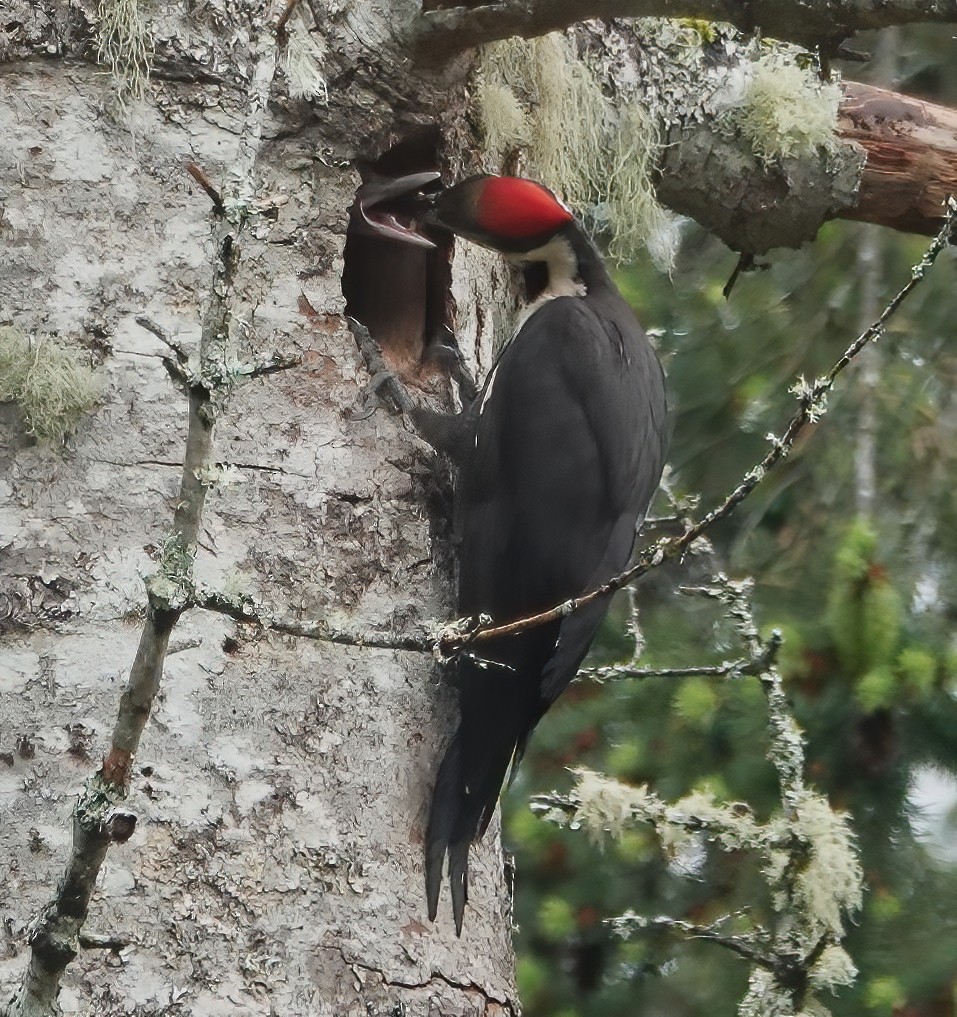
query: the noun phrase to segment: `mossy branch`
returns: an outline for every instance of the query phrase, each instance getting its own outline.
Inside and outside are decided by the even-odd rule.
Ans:
[[[798,5],[789,0],[753,0],[745,4],[728,3],[724,0],[504,0],[495,4],[444,7],[423,12],[415,23],[412,40],[418,61],[427,66],[441,65],[461,51],[513,36],[532,38],[590,19],[654,17],[703,19],[732,24],[744,32],[764,31],[771,36],[811,48],[821,45],[826,52],[837,53],[846,38],[858,31],[915,23],[957,23],[957,2],[915,3],[905,0],[809,0]]]
[[[804,784],[804,741],[789,711],[775,660],[782,641],[777,633],[763,641],[753,619],[750,582],[735,582],[720,574],[711,583],[692,592],[721,601],[750,657],[767,698],[769,737],[767,756],[777,772],[782,804],[781,813],[761,823],[746,804],[718,802],[710,793],[694,792],[674,803],[665,802],[646,787],[632,787],[588,770],[576,770],[577,784],[571,795],[537,795],[531,806],[553,822],[587,830],[593,837],[616,836],[638,823],[650,823],[667,855],[676,860],[698,837],[726,851],[748,851],[758,854],[770,893],[772,921],[768,926],[758,924],[745,912],[706,927],[667,916],[645,918],[630,912],[608,923],[622,936],[635,936],[649,929],[663,929],[688,939],[708,939],[751,962],[750,990],[738,1011],[745,1016],[825,1010],[813,994],[851,981],[856,971],[841,945],[844,918],[861,907],[862,873],[846,816],[832,811],[827,801]],[[722,928],[734,918],[732,932]],[[730,669],[719,677],[735,677]]]

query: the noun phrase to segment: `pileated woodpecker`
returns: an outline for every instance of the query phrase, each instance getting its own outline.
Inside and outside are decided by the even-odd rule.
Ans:
[[[420,410],[414,417],[426,437],[458,465],[454,499],[454,532],[458,547],[458,610],[461,616],[490,615],[497,623],[523,618],[593,589],[627,567],[635,537],[660,480],[666,449],[666,407],[663,372],[645,334],[606,271],[601,257],[568,208],[544,187],[527,179],[482,175],[440,192],[421,221],[498,251],[523,266],[528,300],[518,332],[502,351],[473,403],[454,418]],[[456,931],[460,935],[468,890],[468,848],[488,827],[510,765],[514,774],[534,727],[575,675],[607,611],[610,598],[605,595],[561,619],[508,636],[479,642],[458,657],[461,720],[438,770],[426,835],[426,883],[429,918],[435,920],[446,853]],[[367,221],[386,220],[398,240],[406,225],[371,207]]]

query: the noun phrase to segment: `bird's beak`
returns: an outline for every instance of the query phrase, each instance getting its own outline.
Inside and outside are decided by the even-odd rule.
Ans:
[[[429,171],[365,183],[359,188],[353,210],[353,227],[365,234],[388,239],[428,249],[434,249],[437,245],[417,230],[424,222],[436,195],[422,192],[439,180],[440,172]]]

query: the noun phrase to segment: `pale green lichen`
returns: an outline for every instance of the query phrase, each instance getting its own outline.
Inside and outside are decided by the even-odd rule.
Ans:
[[[485,140],[496,169],[519,152],[527,162],[527,172],[555,190],[597,226],[608,231],[610,255],[620,261],[632,258],[643,245],[659,265],[670,269],[677,245],[677,219],[658,205],[650,179],[661,146],[656,124],[646,109],[634,100],[616,108],[607,98],[595,73],[577,56],[569,39],[558,32],[534,40],[510,39],[484,46],[478,76],[478,101]]]
[[[490,151],[499,154],[500,158],[516,147],[529,145],[531,138],[531,128],[528,115],[512,90],[499,81],[490,81],[485,83],[482,92],[482,124],[486,143]]]
[[[98,0],[94,24],[98,49],[98,58],[109,66],[117,85],[117,99],[122,107],[129,100],[142,98],[149,78],[152,53],[152,42],[147,22],[144,16],[141,0]]]
[[[830,1017],[830,1013],[811,992],[806,993],[802,1007],[798,1012],[795,1008],[791,989],[780,984],[769,970],[754,968],[750,975],[748,992],[739,1005],[738,1013],[740,1017]]]
[[[575,770],[578,781],[575,792],[578,803],[574,822],[583,826],[595,840],[607,834],[617,838],[637,817],[660,818],[664,806],[645,786],[633,787],[586,769]]]
[[[784,849],[770,851],[764,872],[770,886],[776,908],[791,915],[795,922],[794,935],[807,947],[826,937],[836,942],[843,936],[843,915],[858,911],[862,903],[863,877],[847,815],[832,810],[826,799],[805,790],[789,820],[778,819],[781,838],[792,832],[806,847],[807,857],[795,873],[788,871],[794,860]]]
[[[660,205],[650,183],[657,159],[660,143],[656,126],[647,110],[635,102],[623,109],[619,119],[616,143],[613,147],[611,164],[605,168],[607,187],[604,203],[605,215],[612,226],[608,252],[619,262],[628,261],[644,244],[655,264],[669,271],[673,265],[680,238],[680,220]]]
[[[152,605],[165,610],[180,611],[193,604],[195,593],[193,578],[193,566],[195,558],[195,548],[190,548],[179,533],[171,533],[163,543],[160,554],[159,569],[144,580]]]
[[[709,838],[724,850],[763,849],[766,837],[766,830],[755,821],[751,812],[739,803],[719,802],[711,792],[697,790],[678,800],[668,810],[668,816],[673,819],[680,817],[685,825],[701,823]]]
[[[850,957],[842,947],[832,944],[825,948],[810,972],[810,981],[815,988],[832,990],[840,986],[852,984],[858,972]]]
[[[577,780],[574,796],[576,807],[573,824],[583,826],[596,840],[607,834],[618,839],[631,826],[642,822],[652,824],[664,851],[672,856],[685,849],[691,841],[698,841],[702,835],[725,850],[738,850],[746,847],[764,849],[766,830],[756,822],[748,809],[736,803],[719,803],[711,793],[701,790],[695,791],[671,804],[664,802],[645,786],[631,786],[584,768],[574,770]]]
[[[286,41],[283,57],[283,63],[291,98],[316,99],[325,105],[328,101],[328,88],[322,69],[327,54],[320,38],[310,32],[301,9],[297,8],[286,26]]]
[[[795,1017],[791,994],[776,982],[771,972],[761,968],[753,968],[749,978],[748,991],[739,1005],[738,1013],[740,1017]]]
[[[99,386],[92,370],[77,352],[66,348],[47,337],[31,340],[13,327],[0,327],[0,401],[13,401],[20,407],[31,433],[44,442],[59,444],[74,427],[82,416],[96,405],[99,397]]]
[[[245,478],[238,468],[230,464],[222,464],[214,463],[205,466],[195,471],[196,478],[207,488],[219,490],[224,490],[245,482]]]
[[[803,374],[790,386],[789,390],[807,410],[808,422],[815,423],[827,412],[827,396],[833,383],[826,377],[819,377],[808,383]]]
[[[825,799],[808,792],[792,820],[791,828],[809,844],[810,858],[796,880],[796,895],[805,912],[805,921],[811,936],[818,939],[825,934],[838,939],[843,935],[842,914],[856,912],[862,904],[863,877],[847,815],[833,810]]]
[[[838,85],[822,81],[813,68],[800,67],[789,48],[775,46],[752,62],[740,64],[727,79],[715,105],[723,108],[718,121],[728,129],[736,129],[749,143],[755,155],[767,164],[779,159],[812,154],[820,148],[835,147],[838,109],[842,93]]]

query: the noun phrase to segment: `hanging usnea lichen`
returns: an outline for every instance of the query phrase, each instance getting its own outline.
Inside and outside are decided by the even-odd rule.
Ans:
[[[102,62],[109,65],[117,86],[117,98],[121,105],[131,99],[142,98],[149,77],[152,52],[151,38],[143,10],[142,0],[98,0],[96,8],[96,20],[95,27],[98,57]]]
[[[98,400],[99,388],[93,372],[74,351],[66,349],[47,337],[32,341],[12,327],[0,327],[0,401],[13,401],[19,406],[29,429],[40,441],[59,445],[68,432],[74,428],[81,417],[95,406]]]
[[[668,859],[678,859],[695,854],[684,849],[696,843],[709,843],[725,851],[753,851],[763,860],[762,871],[769,890],[775,920],[766,927],[741,925],[738,934],[756,956],[803,958],[807,965],[808,985],[802,1014],[827,1017],[828,1012],[816,994],[852,983],[857,971],[842,945],[845,920],[861,909],[863,877],[854,839],[846,814],[832,810],[826,799],[804,788],[796,792],[790,814],[779,814],[762,823],[744,805],[723,803],[706,791],[697,791],[669,804],[645,786],[633,787],[583,768],[575,771],[577,783],[572,796],[573,813],[560,809],[543,810],[545,819],[586,829],[593,839],[618,838],[639,823],[651,824]],[[763,965],[753,969],[748,992],[739,1009],[740,1017],[766,1017],[770,1014],[794,1015],[793,994]],[[611,923],[622,936],[652,925],[682,930],[682,922],[664,918],[648,919],[630,912]]]
[[[621,262],[635,256],[644,245],[659,265],[669,269],[676,249],[676,219],[656,202],[650,176],[660,143],[654,120],[637,100],[616,108],[604,94],[597,76],[577,55],[567,36],[555,33],[534,40],[509,39],[483,47],[478,78],[479,110],[488,153],[496,170],[517,151],[525,158],[528,172],[557,191],[595,226],[608,232],[610,255]]]

